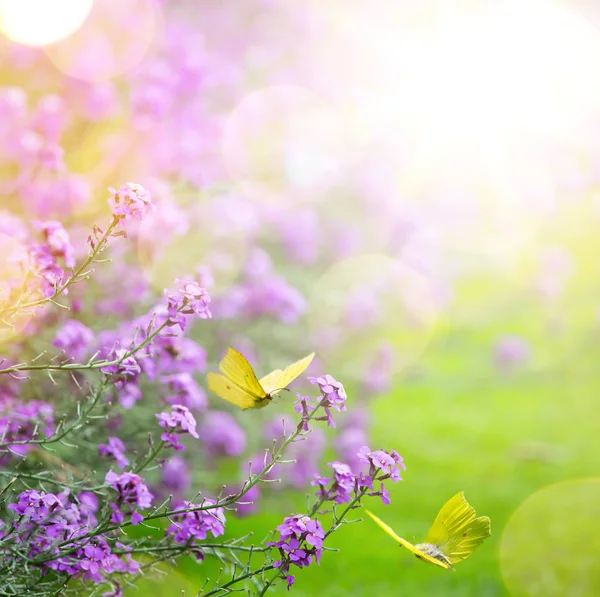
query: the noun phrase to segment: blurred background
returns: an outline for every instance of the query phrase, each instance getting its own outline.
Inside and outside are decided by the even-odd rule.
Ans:
[[[198,370],[199,393],[226,345],[242,351],[262,374],[316,350],[313,374],[327,371],[347,386],[348,412],[335,430],[312,437],[295,455],[299,465],[285,477],[281,489],[262,489],[247,517],[230,518],[228,537],[253,531],[259,539],[304,504],[312,475],[334,459],[350,461],[360,445],[398,450],[407,465],[404,481],[392,487],[392,504],[369,506],[407,540],[422,540],[443,502],[459,491],[492,522],[492,536],[452,574],[424,564],[396,546],[369,521],[343,527],[330,541],[341,553],[325,553],[320,567],[299,572],[293,591],[298,597],[326,593],[328,597],[418,595],[432,597],[591,596],[600,594],[600,515],[598,338],[600,319],[600,9],[594,2],[535,0],[335,0],[317,1],[129,0],[116,7],[111,0],[0,0],[1,55],[0,120],[0,244],[7,255],[22,243],[15,221],[61,219],[83,252],[90,226],[108,221],[106,188],[132,180],[150,188],[158,211],[112,251],[113,264],[96,272],[93,297],[72,291],[71,303],[96,332],[138,314],[139,305],[153,301],[176,276],[197,273],[213,295],[215,318],[192,332],[206,362]],[[235,413],[209,395],[212,410],[201,416],[205,430],[225,429],[190,465],[179,461],[157,485],[172,490],[239,482],[244,463],[269,442],[273,421],[292,414],[291,395],[258,413]],[[139,586],[158,595],[195,595],[206,578],[219,575],[216,563],[190,561]]]

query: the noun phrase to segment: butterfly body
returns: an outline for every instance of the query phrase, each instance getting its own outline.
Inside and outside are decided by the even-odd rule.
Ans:
[[[452,569],[451,563],[450,561],[437,546],[427,543],[415,544],[416,549],[430,557],[438,561]],[[419,554],[415,554],[417,558],[418,558],[424,561],[428,561],[420,556]]]
[[[218,396],[244,410],[251,408],[263,408],[270,403],[274,395],[283,390],[295,379],[304,372],[314,357],[314,353],[290,365],[283,370],[279,369],[273,371],[259,380],[252,367],[243,355],[232,348],[228,348],[226,353],[219,365],[220,374],[208,373],[208,386]]]
[[[367,510],[367,514],[390,536],[420,559],[429,563],[448,570],[454,570],[453,564],[467,558],[491,533],[491,526],[490,519],[485,516],[475,517],[475,511],[466,500],[462,491],[454,496],[442,507],[426,537],[424,542],[415,545],[400,537],[386,524],[373,514]]]

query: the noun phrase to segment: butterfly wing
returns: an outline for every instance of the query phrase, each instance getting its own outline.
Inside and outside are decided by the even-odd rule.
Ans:
[[[459,561],[468,557],[485,538],[491,534],[490,521],[488,517],[475,518],[475,510],[467,501],[462,491],[454,496],[442,507],[425,539],[425,543],[436,545],[452,563]]]
[[[286,388],[293,381],[305,371],[312,361],[315,355],[314,352],[309,355],[293,363],[285,368],[277,380],[268,380],[271,382],[275,381],[275,384],[272,388],[270,393],[275,393]]]
[[[259,380],[259,382],[262,387],[267,394],[271,394],[276,388],[280,387],[278,384],[280,378],[283,372],[281,369],[276,369]]]
[[[208,373],[208,386],[217,396],[235,405],[244,410],[250,408],[254,408],[258,406],[259,402],[256,397],[235,385],[229,379],[222,375],[214,373]]]
[[[411,543],[400,537],[393,531],[394,530],[372,513],[366,509],[366,512],[380,528],[401,545],[420,558],[429,563],[446,569],[450,568],[447,564],[434,558],[423,552]]]
[[[482,516],[476,518],[466,525],[460,532],[455,535],[450,537],[446,542],[439,546],[439,548],[449,560],[452,564],[465,559],[472,554],[475,549],[488,537],[491,535],[491,522],[488,516]]]
[[[267,394],[258,380],[251,366],[244,356],[233,348],[229,347],[219,366],[221,372],[232,384],[236,386],[243,392],[252,396],[257,400],[266,398]]]

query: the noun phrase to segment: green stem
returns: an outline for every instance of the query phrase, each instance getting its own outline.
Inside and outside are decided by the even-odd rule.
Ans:
[[[167,320],[142,341],[140,344],[127,351],[120,357],[111,361],[106,360],[93,362],[85,364],[66,364],[54,365],[50,364],[40,365],[17,365],[4,369],[0,369],[0,374],[26,371],[45,370],[52,371],[56,370],[65,371],[92,370],[120,364],[126,359],[138,352],[143,348],[153,341],[156,336],[169,324]]]
[[[202,593],[200,597],[210,597],[224,591],[228,593],[227,589],[237,583],[272,569],[275,567],[271,564],[263,567],[259,569],[251,571],[235,578],[221,586],[214,589],[206,593]]]
[[[77,418],[71,425],[64,427],[60,434],[41,440],[26,440],[12,441],[0,443],[0,449],[15,445],[29,445],[52,444],[59,441],[78,427],[85,421],[90,413],[95,407],[98,401],[106,388],[110,383],[110,379],[107,378],[100,383],[91,402],[86,408],[82,415]]]
[[[55,300],[57,298],[74,283],[77,281],[84,271],[88,268],[98,255],[104,248],[110,235],[118,223],[118,218],[114,217],[106,231],[100,239],[88,257],[66,282],[60,287],[56,289],[52,296],[21,304],[17,304],[5,309],[0,312],[0,317],[4,317],[17,311],[36,307]]]
[[[0,476],[6,476],[15,477],[18,479],[23,479],[34,480],[42,482],[46,482],[54,485],[70,489],[91,491],[92,493],[102,494],[105,492],[100,491],[96,488],[85,488],[79,485],[58,481],[41,475],[6,471],[0,471]]]
[[[137,474],[144,470],[149,463],[153,461],[163,448],[166,442],[161,441],[156,448],[152,450],[144,461],[132,471]]]

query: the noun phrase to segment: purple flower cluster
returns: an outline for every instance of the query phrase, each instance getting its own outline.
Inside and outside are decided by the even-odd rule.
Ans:
[[[103,534],[84,539],[85,535],[95,527],[97,522],[94,514],[98,504],[86,494],[80,494],[76,502],[71,501],[66,493],[57,495],[41,491],[29,490],[19,494],[17,502],[8,504],[8,509],[14,511],[19,517],[13,521],[13,534],[17,543],[26,546],[28,559],[44,554],[44,561],[41,565],[45,568],[96,583],[104,583],[111,574],[136,574],[141,566],[128,555],[115,555]],[[116,541],[115,546],[123,551],[125,546]],[[61,553],[60,545],[64,546]]]
[[[64,351],[66,355],[76,360],[82,360],[89,352],[90,347],[94,341],[94,334],[92,330],[82,323],[73,319],[68,319],[56,333],[53,343],[56,347]]]
[[[120,224],[133,220],[142,220],[145,215],[154,208],[150,193],[140,184],[130,182],[120,187],[118,191],[111,187],[108,189],[112,196],[108,200],[111,207],[113,215]]]
[[[311,484],[319,487],[317,494],[319,498],[325,501],[333,501],[337,504],[351,502],[352,494],[357,492],[360,486],[360,479],[356,477],[348,465],[337,461],[328,463],[333,470],[333,478],[328,478],[317,475]],[[331,487],[327,486],[331,481]]]
[[[39,289],[45,297],[53,296],[56,290],[65,281],[65,273],[58,260],[61,259],[65,267],[72,269],[75,265],[75,250],[70,241],[69,235],[60,222],[53,221],[47,222],[37,222],[36,226],[42,233],[45,242],[41,244],[32,244],[29,248],[29,256],[35,273],[40,283]],[[64,294],[69,293],[65,289]]]
[[[44,245],[34,245],[29,248],[29,255],[35,274],[39,280],[39,289],[43,296],[48,297],[52,297],[64,281],[64,271],[58,263],[48,247]]]
[[[188,465],[182,457],[175,455],[171,458],[162,464],[161,489],[165,489],[169,492],[173,494],[173,503],[179,503],[180,499],[185,491],[189,489],[191,485],[191,477]]]
[[[360,462],[368,464],[370,468],[365,472],[355,473],[349,465],[339,462],[330,462],[329,466],[333,469],[333,477],[323,477],[317,474],[311,484],[318,487],[316,496],[323,501],[332,501],[338,504],[349,502],[363,490],[369,490],[365,495],[381,497],[384,504],[390,504],[388,491],[383,482],[389,479],[393,482],[401,480],[399,468],[406,469],[402,459],[396,451],[392,450],[388,452],[381,450],[372,451],[366,446],[362,446],[358,452],[357,457]],[[374,482],[380,482],[380,490],[374,489]]]
[[[400,469],[405,470],[406,466],[404,465],[402,457],[394,450],[387,451],[379,450],[371,451],[367,445],[361,447],[358,453],[358,459],[369,465],[369,470],[368,475],[372,476],[378,470],[382,476],[378,476],[378,480],[385,480],[389,478],[394,482],[401,480],[400,473]]]
[[[343,385],[335,380],[330,374],[318,377],[308,377],[309,381],[313,384],[318,385],[322,396],[320,400],[316,402],[311,398],[298,394],[298,399],[295,404],[294,410],[302,415],[300,426],[306,431],[310,429],[308,423],[313,413],[318,407],[322,407],[326,413],[326,417],[315,417],[315,420],[322,420],[327,421],[328,426],[335,427],[336,425],[332,415],[332,409],[340,412],[346,410],[346,402],[347,396]]]
[[[40,432],[47,437],[53,434],[55,427],[53,416],[53,405],[42,401],[18,402],[10,398],[5,398],[3,406],[3,412],[0,416],[0,443],[5,444],[7,448],[0,448],[0,462],[4,462],[7,455],[6,450],[16,455],[22,456],[28,453],[32,446],[25,444],[10,444],[14,442],[25,442],[35,438],[36,434]]]
[[[165,385],[168,392],[164,399],[170,404],[179,404],[185,406],[190,410],[201,411],[205,409],[207,405],[207,397],[204,391],[189,372],[183,372],[164,376],[160,380]]]
[[[333,408],[338,411],[342,411],[346,410],[346,402],[347,396],[344,388],[342,384],[334,379],[331,375],[326,374],[324,376],[308,378],[312,384],[318,385],[323,398],[321,405],[326,408]]]
[[[118,474],[111,471],[106,475],[105,484],[111,487],[118,493],[116,503],[111,503],[112,512],[112,523],[120,523],[124,521],[126,514],[131,514],[131,521],[133,525],[137,524],[143,520],[143,516],[133,508],[147,509],[151,506],[153,497],[139,475],[128,472]]]
[[[142,371],[138,362],[134,356],[128,354],[130,350],[123,348],[115,348],[108,354],[108,360],[114,363],[101,368],[102,373],[111,374],[111,382],[118,388],[123,388],[127,382],[137,377]]]
[[[40,222],[36,223],[37,227],[43,234],[45,241],[45,245],[51,255],[55,258],[62,258],[65,266],[72,269],[75,265],[75,250],[70,241],[69,235],[60,222],[54,221],[48,221],[46,222]]]
[[[117,463],[118,467],[124,468],[129,465],[129,461],[125,454],[125,446],[119,438],[115,437],[108,437],[108,444],[99,444],[98,447],[99,453],[104,456],[112,457]]]
[[[274,273],[271,259],[267,253],[259,249],[254,249],[251,253],[244,269],[244,279],[242,283],[231,286],[218,303],[218,315],[222,318],[229,318],[242,317],[248,319],[258,319],[262,317],[268,317],[275,318],[287,324],[295,323],[306,310],[306,300],[296,287],[291,285],[281,276]]]
[[[241,455],[246,450],[246,435],[243,429],[232,415],[228,413],[220,411],[210,411],[205,414],[200,426],[200,438],[208,455],[212,458],[220,456],[228,456],[232,457]]]
[[[184,451],[184,447],[179,441],[178,434],[188,434],[197,439],[199,438],[196,428],[197,423],[194,417],[187,407],[180,405],[173,405],[171,413],[163,412],[156,414],[159,424],[165,431],[161,436],[162,441],[165,442],[165,447],[172,447],[176,450]]]
[[[174,522],[167,529],[167,534],[172,535],[175,542],[181,544],[187,544],[193,541],[202,541],[211,533],[215,538],[224,534],[226,519],[223,507],[215,507],[208,509],[200,509],[209,506],[215,506],[216,502],[214,500],[207,498],[200,505],[185,501],[182,507],[191,510],[173,517]],[[197,559],[203,559],[203,555],[199,548],[195,551]]]
[[[167,321],[169,326],[179,326],[182,331],[185,331],[187,323],[186,316],[193,315],[201,319],[208,319],[213,316],[209,308],[211,300],[209,293],[195,281],[185,280],[177,280],[180,285],[176,294],[171,295],[166,291],[167,301]]]
[[[304,515],[296,515],[284,518],[284,523],[276,527],[280,534],[278,542],[267,542],[268,546],[275,547],[279,550],[281,558],[273,563],[274,567],[278,568],[286,577],[289,589],[296,578],[288,573],[292,564],[300,568],[308,566],[312,563],[313,559],[318,563],[322,554],[322,548],[325,534],[319,521]]]

